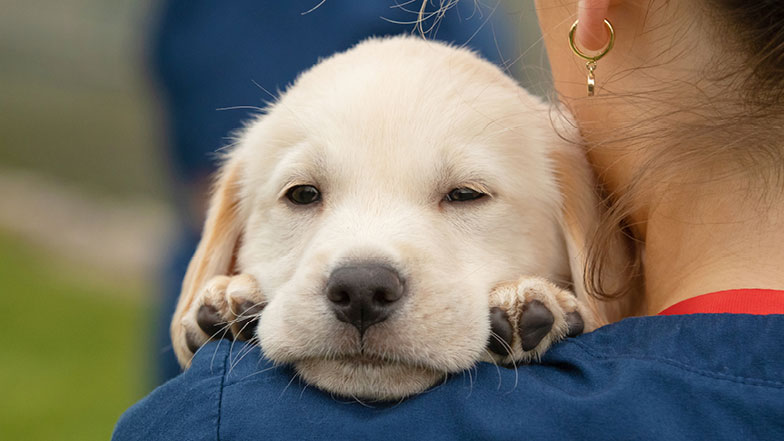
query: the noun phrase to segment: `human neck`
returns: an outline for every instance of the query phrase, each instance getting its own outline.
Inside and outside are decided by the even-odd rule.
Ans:
[[[702,294],[729,289],[752,288],[784,289],[784,204],[778,196],[775,202],[735,182],[729,180],[693,185],[696,187],[667,188],[648,214],[644,229],[646,297],[646,314],[653,315],[676,303]]]

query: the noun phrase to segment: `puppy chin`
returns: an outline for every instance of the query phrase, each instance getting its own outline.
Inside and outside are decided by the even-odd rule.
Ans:
[[[294,367],[305,381],[327,392],[342,396],[364,400],[377,401],[398,400],[424,391],[442,379],[447,374],[429,368],[385,361],[376,361],[347,358],[334,360],[320,359],[311,359],[295,362]]]

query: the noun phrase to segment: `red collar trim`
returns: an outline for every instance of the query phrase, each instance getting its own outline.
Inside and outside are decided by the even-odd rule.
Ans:
[[[697,296],[678,303],[662,311],[658,315],[675,315],[705,313],[722,313],[766,315],[771,314],[784,314],[784,290],[750,289],[738,289],[716,292]]]

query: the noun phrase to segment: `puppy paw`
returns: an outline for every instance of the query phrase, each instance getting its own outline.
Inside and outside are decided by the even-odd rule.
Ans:
[[[256,281],[252,276],[245,274],[234,276],[216,276],[208,282],[197,297],[192,303],[181,319],[181,325],[184,330],[184,341],[174,343],[185,346],[191,354],[195,353],[198,349],[210,340],[225,338],[235,340],[253,340],[256,332],[258,317],[266,303]]]
[[[539,359],[552,344],[564,338],[579,335],[586,330],[587,311],[578,301],[574,294],[558,287],[545,279],[534,277],[524,277],[514,282],[504,283],[496,287],[490,294],[490,311],[491,333],[487,346],[488,352],[484,360],[504,364],[512,364]]]

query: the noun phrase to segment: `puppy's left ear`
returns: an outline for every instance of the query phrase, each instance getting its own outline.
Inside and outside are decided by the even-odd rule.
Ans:
[[[175,353],[182,367],[187,367],[193,354],[187,349],[185,330],[182,321],[187,311],[189,311],[199,292],[214,276],[231,275],[235,272],[236,256],[242,234],[244,223],[240,195],[242,175],[241,160],[235,150],[221,168],[213,192],[201,239],[196,251],[189,264],[183,283],[182,288],[170,330]]]

